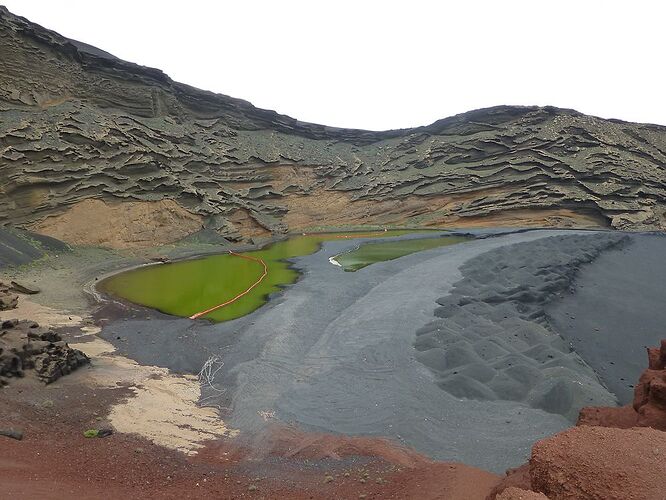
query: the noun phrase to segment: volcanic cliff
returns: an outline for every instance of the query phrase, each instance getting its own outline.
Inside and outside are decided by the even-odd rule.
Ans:
[[[129,63],[88,45],[67,39],[0,8],[0,225],[14,224],[73,243],[109,246],[147,246],[176,240],[205,228],[233,240],[314,227],[367,223],[462,227],[480,225],[608,227],[633,230],[666,229],[666,127],[600,119],[569,110],[546,107],[499,106],[458,115],[419,128],[378,132],[334,128],[301,122],[275,112],[259,109],[244,101],[174,82],[161,71]]]

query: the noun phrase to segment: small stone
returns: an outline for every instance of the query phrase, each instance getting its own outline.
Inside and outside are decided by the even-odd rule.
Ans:
[[[107,437],[113,434],[113,429],[109,428],[102,428],[98,430],[98,431],[97,437],[104,438],[102,437]]]
[[[21,283],[15,281],[11,281],[10,285],[12,290],[24,294],[37,294],[41,291],[38,287]]]
[[[258,487],[256,485],[252,484],[251,483],[248,487],[248,491],[254,491],[258,490]]]
[[[22,440],[23,436],[23,432],[19,430],[11,429],[0,429],[0,436],[4,436],[17,440]]]
[[[334,481],[334,477],[330,475],[327,475],[325,478],[325,483],[329,483],[333,481]]]

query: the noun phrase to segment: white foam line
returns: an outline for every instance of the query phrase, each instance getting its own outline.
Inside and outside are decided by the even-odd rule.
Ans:
[[[329,262],[334,265],[340,267],[342,267],[340,263],[336,260],[337,255],[329,258]]]

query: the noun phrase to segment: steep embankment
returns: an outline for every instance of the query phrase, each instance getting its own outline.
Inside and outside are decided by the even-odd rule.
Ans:
[[[367,223],[412,223],[443,226],[501,225],[606,226],[627,229],[663,229],[666,225],[666,128],[598,119],[564,109],[500,106],[451,117],[421,128],[381,132],[340,129],[304,123],[226,96],[203,91],[173,81],[160,71],[125,62],[93,47],[73,41],[13,15],[0,6],[0,214],[0,224],[15,224],[73,242],[121,247],[171,241],[206,226],[233,240],[319,225]],[[139,224],[155,228],[148,235],[130,228]],[[78,209],[89,217],[73,217]]]

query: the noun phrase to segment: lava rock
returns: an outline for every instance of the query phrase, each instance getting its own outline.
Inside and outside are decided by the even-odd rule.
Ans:
[[[23,432],[19,430],[11,429],[0,429],[0,436],[4,436],[17,440],[22,440],[23,438]]]
[[[89,359],[83,352],[69,347],[58,334],[49,329],[40,328],[38,324],[32,321],[7,320],[2,323],[0,331],[0,386],[6,385],[11,378],[24,376],[27,370],[34,372],[38,379],[48,384],[69,373],[81,366],[89,363]]]

